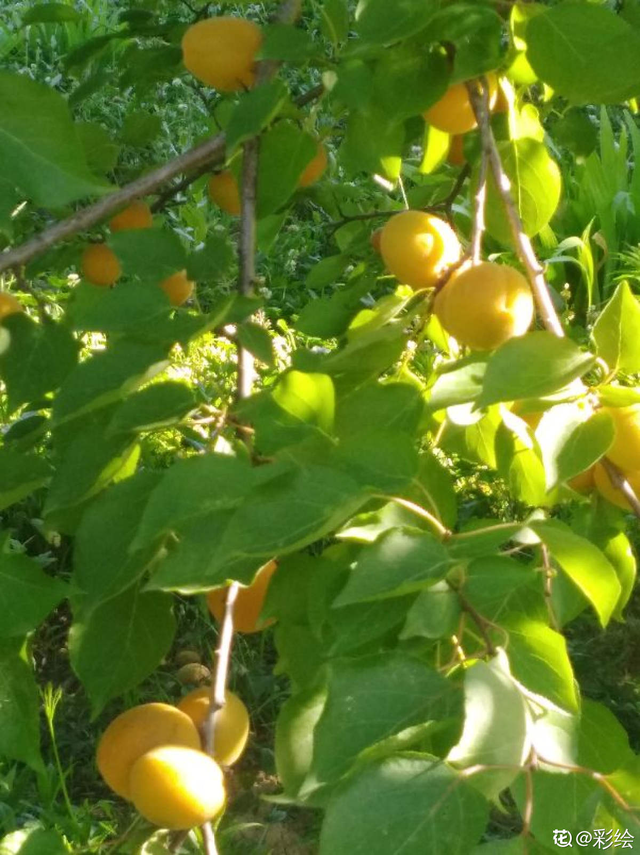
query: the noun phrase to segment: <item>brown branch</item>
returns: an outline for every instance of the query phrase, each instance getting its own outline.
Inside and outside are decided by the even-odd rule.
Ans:
[[[233,583],[228,587],[225,603],[225,609],[220,631],[219,641],[214,655],[215,663],[215,676],[211,685],[211,693],[209,711],[204,723],[204,737],[205,749],[208,754],[213,755],[215,742],[215,714],[225,706],[225,694],[230,662],[230,657],[233,638],[233,612],[239,589],[238,583]]]
[[[492,627],[502,629],[488,620],[482,615],[478,611],[468,600],[464,595],[459,587],[449,580],[445,580],[450,589],[456,593],[458,597],[461,609],[469,615],[478,628],[486,646],[487,653],[492,656],[496,655],[497,650],[489,631]]]
[[[497,190],[500,196],[508,218],[515,246],[521,261],[525,267],[540,316],[546,329],[560,337],[564,337],[564,331],[552,301],[549,288],[544,275],[544,270],[536,256],[529,238],[524,232],[522,222],[511,193],[511,183],[503,168],[501,159],[490,123],[489,111],[485,108],[483,92],[487,85],[483,78],[480,90],[475,80],[467,83],[470,99],[480,131],[483,151],[488,160]]]
[[[151,206],[151,212],[156,213],[164,209],[171,200],[179,193],[186,189],[199,178],[211,170],[212,164],[206,163],[194,171],[189,173],[180,181],[166,189]]]
[[[210,167],[225,161],[225,134],[219,134],[208,139],[169,162],[136,179],[119,190],[80,210],[68,218],[53,225],[22,245],[0,255],[0,273],[18,265],[24,265],[56,244],[82,231],[89,229],[135,200],[153,193],[165,184],[183,173],[192,171],[204,166]]]

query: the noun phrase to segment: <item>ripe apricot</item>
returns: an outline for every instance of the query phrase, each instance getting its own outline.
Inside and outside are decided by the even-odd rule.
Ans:
[[[579,493],[586,493],[595,488],[595,466],[592,466],[567,481],[567,483],[570,488]]]
[[[640,471],[640,404],[635,404],[631,406],[619,408],[608,407],[603,408],[609,413],[613,420],[615,428],[615,439],[607,454],[608,458],[623,470],[628,471]]]
[[[192,294],[194,289],[194,283],[187,278],[186,270],[182,270],[166,278],[160,283],[160,287],[164,290],[173,306],[179,306],[186,302]]]
[[[153,219],[151,209],[144,201],[139,200],[134,202],[111,219],[109,223],[109,227],[112,232],[116,232],[124,230],[144,229],[153,227]]]
[[[464,134],[478,126],[465,83],[457,83],[452,85],[441,99],[424,113],[424,117],[430,125],[450,134]],[[495,106],[498,90],[498,82],[495,74],[488,74],[486,77],[489,89],[489,105],[491,110]]]
[[[19,301],[11,294],[4,292],[0,292],[0,321],[9,315],[24,311],[23,308]]]
[[[448,154],[447,159],[450,164],[454,166],[463,166],[466,162],[464,151],[464,135],[459,134],[452,137]]]
[[[247,587],[240,587],[234,607],[234,626],[237,631],[244,633],[252,633],[262,630],[273,621],[260,621],[260,617],[271,578],[277,567],[277,563],[272,560],[263,566],[256,575],[252,583]],[[224,616],[227,588],[221,587],[212,590],[207,595],[207,602],[209,610],[220,623]]]
[[[327,168],[328,160],[326,149],[322,143],[318,140],[317,147],[317,152],[313,159],[307,165],[299,180],[299,187],[308,187],[317,181]]]
[[[382,229],[380,250],[387,269],[403,283],[416,290],[434,286],[447,268],[459,260],[460,254],[460,245],[454,231],[445,221],[425,212],[410,210],[392,216]]]
[[[200,736],[192,720],[183,712],[170,705],[162,703],[148,703],[131,708],[115,718],[106,729],[99,742],[97,752],[97,764],[100,774],[111,789],[125,799],[131,799],[130,784],[130,773],[135,762],[148,751],[161,745],[179,745],[194,749],[201,749]]]
[[[163,828],[175,830],[185,830],[202,824],[217,817],[222,812],[225,802],[225,792],[223,774],[217,763],[203,752],[186,747],[171,745],[163,745],[147,752],[137,759],[132,768],[130,778],[131,800],[140,814],[150,822]]]
[[[95,285],[103,287],[108,287],[114,284],[121,275],[121,268],[118,259],[113,251],[104,244],[91,244],[84,250],[81,261],[81,271],[86,280]]]
[[[240,698],[231,691],[225,691],[225,706],[216,712],[214,718],[214,759],[222,766],[229,766],[236,762],[243,752],[246,746],[249,734],[250,724],[248,710]],[[177,707],[191,718],[195,726],[199,729],[203,726],[209,710],[211,691],[209,687],[203,687],[195,690],[186,695],[179,703]]]
[[[492,350],[512,337],[522,335],[528,330],[534,315],[534,303],[530,287],[526,279],[520,272],[509,266],[490,262],[482,262],[456,271],[435,300],[435,311],[445,329],[460,343],[477,350]]]
[[[241,199],[238,184],[234,175],[231,171],[227,170],[214,175],[209,179],[208,189],[210,197],[215,204],[227,213],[237,216],[241,213]]]
[[[189,27],[183,36],[182,47],[184,66],[200,81],[223,92],[235,92],[252,86],[255,81],[255,71],[256,57],[262,43],[262,33],[257,25],[247,20],[235,17],[221,16],[200,21]]]
[[[594,479],[596,488],[601,495],[613,504],[625,510],[631,510],[631,507],[624,494],[613,485],[605,468],[601,463],[596,463],[594,467]],[[636,495],[640,496],[640,471],[629,471],[621,470],[621,473],[629,483]]]

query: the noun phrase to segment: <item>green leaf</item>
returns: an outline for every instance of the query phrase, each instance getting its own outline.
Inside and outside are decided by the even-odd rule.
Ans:
[[[534,17],[529,23],[526,31],[527,57],[537,75],[559,94],[576,103],[619,103],[637,95],[640,88],[640,34],[619,16],[602,5],[591,3],[562,3]]]
[[[424,407],[421,394],[415,387],[405,383],[381,383],[374,381],[352,389],[348,389],[345,394],[339,401],[336,416],[336,433],[342,437],[355,436],[368,429],[373,424],[378,423],[388,430],[415,436],[421,422]]]
[[[276,79],[242,95],[230,119],[226,133],[226,144],[227,158],[231,155],[240,144],[256,136],[270,124],[281,111],[288,100],[289,94],[286,85],[280,80]]]
[[[9,349],[0,354],[0,375],[6,385],[10,411],[27,402],[41,398],[45,394],[56,390],[75,366],[78,356],[78,345],[67,326],[49,321],[41,324],[36,323],[21,312],[3,320],[3,325],[9,332],[11,337]]]
[[[549,700],[563,709],[576,713],[579,708],[576,684],[564,637],[543,622],[530,620],[523,616],[507,618],[505,625],[509,632],[508,656],[513,676],[529,690]]]
[[[327,810],[320,837],[320,855],[389,855],[393,853],[414,855],[465,855],[481,836],[488,820],[488,802],[449,767],[438,759],[391,757],[379,762],[369,764],[347,782],[331,801]]]
[[[459,598],[456,592],[450,588],[446,581],[442,581],[421,592],[407,613],[407,618],[400,636],[401,640],[416,638],[438,639],[454,635],[458,629],[461,612]]]
[[[215,234],[209,234],[203,247],[189,256],[187,263],[187,274],[190,279],[198,281],[211,281],[216,282],[232,268],[235,258],[234,252],[229,242],[225,238]]]
[[[314,749],[312,772],[318,782],[330,782],[338,780],[350,767],[362,751],[411,726],[429,722],[441,724],[443,720],[460,717],[462,712],[462,694],[457,687],[419,660],[397,652],[333,661],[328,667],[326,704],[314,732]],[[379,695],[382,685],[385,693]]]
[[[297,330],[304,335],[326,339],[344,334],[353,318],[362,307],[362,297],[371,290],[372,284],[370,278],[362,276],[355,281],[349,281],[343,290],[335,290],[330,296],[306,302],[300,313],[296,326]],[[323,283],[317,287],[323,288],[339,279],[347,263],[347,257],[340,255],[324,259],[315,266],[310,273],[306,283],[310,287],[309,282],[315,270]],[[326,260],[330,265],[323,265]]]
[[[463,732],[459,742],[449,752],[447,760],[463,768],[479,765],[517,767],[512,769],[490,770],[473,777],[473,784],[488,796],[495,797],[517,777],[517,768],[525,763],[530,751],[530,741],[528,733],[529,718],[525,701],[511,676],[506,655],[502,652],[488,663],[480,660],[466,670],[464,682],[465,700],[465,720]]]
[[[278,715],[275,731],[275,761],[278,778],[287,796],[294,796],[299,793],[310,770],[313,758],[314,740],[314,730],[323,712],[326,701],[326,687],[313,687],[291,696],[282,706]]]
[[[139,278],[144,281],[159,282],[171,275],[186,268],[187,257],[179,238],[175,232],[158,228],[125,230],[110,235],[108,243],[118,257],[125,275]]]
[[[66,103],[62,96],[49,87],[34,81],[27,76],[0,71],[0,177],[21,189],[36,205],[55,209],[81,198],[106,192],[110,187],[95,177],[89,170]]]
[[[419,460],[418,471],[409,489],[402,494],[402,498],[407,498],[430,512],[448,528],[454,528],[457,518],[457,499],[453,479],[448,469],[430,452],[420,454]]]
[[[317,152],[317,142],[309,135],[298,129],[292,122],[283,121],[276,124],[262,136],[260,144],[260,155],[258,175],[257,216],[261,219],[275,212],[288,201],[298,187],[299,180],[306,167]]]
[[[40,752],[40,725],[39,718],[40,698],[32,670],[25,660],[24,653],[20,651],[21,642],[13,640],[0,641],[0,755],[25,763],[38,772],[42,772],[44,768]]]
[[[504,169],[511,183],[511,191],[526,234],[531,237],[539,233],[549,222],[560,202],[562,185],[561,173],[558,166],[548,152],[543,142],[530,138],[525,137],[498,143]],[[487,185],[486,219],[488,232],[497,240],[505,244],[512,244],[512,237],[508,217],[491,173]]]
[[[543,619],[548,613],[544,604],[539,575],[526,566],[506,556],[493,554],[475,558],[468,564],[463,589],[464,595],[474,608],[487,619],[499,625],[510,613],[515,611],[527,616]]]
[[[430,391],[427,401],[427,408],[431,411],[436,411],[456,405],[474,401],[480,396],[488,363],[488,356],[474,354],[473,356],[457,361],[439,375]]]
[[[22,19],[22,25],[26,26],[30,24],[43,23],[54,23],[79,22],[83,20],[83,15],[71,6],[60,2],[50,2],[37,4],[25,12]]]
[[[395,181],[399,177],[405,136],[404,124],[390,118],[375,104],[370,110],[351,110],[347,122],[347,131],[340,149],[340,159],[347,172],[351,175],[357,175],[363,172],[374,173],[382,173],[390,180]]]
[[[83,148],[87,164],[91,171],[103,174],[113,170],[117,162],[120,148],[111,138],[102,126],[95,123],[85,122],[75,124],[76,132]]]
[[[328,621],[335,638],[328,649],[324,647],[322,651],[333,657],[351,654],[355,651],[361,652],[365,646],[376,640],[388,639],[391,633],[397,634],[406,619],[408,611],[415,600],[415,594],[368,603],[353,604],[330,610]]]
[[[321,27],[325,37],[332,41],[335,46],[347,39],[349,31],[349,10],[347,0],[324,0],[320,7],[321,19]]]
[[[25,454],[4,448],[0,448],[0,511],[31,494],[35,490],[46,484],[51,477],[52,471],[49,465],[43,458]]]
[[[272,339],[267,328],[257,323],[248,321],[242,324],[237,327],[237,335],[238,339],[245,349],[249,351],[258,361],[271,368],[275,368],[275,357],[273,349]]]
[[[68,318],[76,330],[110,333],[123,333],[130,332],[135,335],[146,329],[157,329],[161,323],[169,317],[171,307],[166,295],[155,283],[134,281],[120,287],[106,289],[82,282],[75,288],[68,312]]]
[[[122,479],[134,471],[140,454],[140,448],[135,438],[128,436],[105,437],[103,426],[98,424],[85,429],[74,437],[65,449],[51,482],[44,510],[44,514],[48,522],[64,531],[71,525],[68,515],[70,511],[78,508],[85,501],[98,493],[114,480]]]
[[[317,50],[310,34],[293,26],[282,24],[272,24],[263,28],[263,40],[259,53],[259,59],[279,60],[291,62],[302,62],[310,58]]]
[[[465,530],[453,535],[447,542],[448,551],[452,558],[461,559],[468,559],[483,556],[496,551],[500,546],[516,536],[523,527],[523,523],[504,523],[485,525],[486,521],[474,521],[475,525],[469,527]]]
[[[287,372],[281,377],[273,394],[273,398],[280,408],[294,418],[302,422],[316,426],[320,430],[328,434],[333,430],[335,406],[335,392],[332,380],[327,374],[306,373],[293,370]]]
[[[599,786],[588,776],[577,774],[558,774],[558,770],[550,772],[540,770],[532,772],[531,787],[527,784],[523,775],[512,785],[511,790],[520,811],[526,810],[525,805],[532,804],[531,831],[536,838],[544,842],[554,840],[554,829],[567,829],[573,834],[580,830],[593,828],[593,815],[596,805],[593,797]]]
[[[60,837],[56,832],[37,827],[29,827],[7,835],[0,840],[0,855],[67,855],[68,850]]]
[[[162,131],[162,121],[160,116],[147,113],[135,112],[126,117],[120,133],[120,139],[125,144],[137,147],[143,147],[153,142]]]
[[[53,421],[57,426],[121,399],[166,367],[166,349],[155,345],[148,345],[130,341],[120,340],[104,351],[98,352],[75,368],[62,386],[55,400],[53,408]]]
[[[81,612],[75,616],[69,635],[69,648],[71,665],[87,691],[90,698],[94,717],[100,712],[108,701],[135,687],[156,668],[171,646],[175,630],[171,597],[158,592],[142,593],[137,585],[99,606],[88,614]]]
[[[497,349],[489,359],[478,406],[482,407],[495,403],[530,397],[543,397],[554,393],[583,375],[594,365],[595,357],[591,354],[583,351],[568,338],[560,338],[548,331],[532,331],[523,336],[511,339]]]
[[[609,622],[621,593],[621,587],[614,568],[603,553],[589,541],[577,535],[565,524],[557,520],[547,520],[540,522],[534,522],[529,525],[548,548],[551,555],[561,568],[593,606],[603,627]]]
[[[603,705],[587,698],[583,698],[581,704],[577,762],[582,766],[604,774],[612,774],[635,757],[629,745],[629,737],[620,723],[609,709]]]
[[[112,434],[155,430],[173,425],[183,419],[196,405],[193,393],[186,383],[174,381],[168,381],[154,384],[130,396],[119,406],[109,424],[108,432]]]
[[[612,371],[623,371],[627,373],[640,373],[640,307],[627,282],[622,282],[617,288],[613,296],[595,323],[592,333],[592,337],[596,345],[597,355],[604,360]]]
[[[437,52],[427,53],[422,45],[400,44],[384,52],[376,65],[374,80],[374,98],[387,116],[398,120],[420,115],[439,100],[445,94],[449,80],[448,64],[443,54]]]
[[[83,515],[75,539],[73,557],[73,582],[83,594],[82,607],[86,612],[102,601],[119,594],[132,585],[145,569],[156,548],[152,543],[150,548],[136,549],[133,545],[142,517],[152,492],[157,486],[161,477],[159,473],[143,471],[107,489],[89,507]]]
[[[4,615],[0,630],[0,638],[25,635],[34,630],[67,594],[67,585],[45,573],[36,562],[22,554],[9,554],[0,552],[0,609]]]
[[[433,0],[397,0],[391,8],[385,0],[360,0],[356,12],[356,31],[363,41],[378,44],[388,44],[411,36],[423,29],[437,10],[439,4]]]
[[[585,471],[608,451],[615,438],[615,426],[610,414],[605,411],[597,412],[585,421],[585,410],[576,404],[563,404],[552,408],[544,414],[535,432],[536,438],[540,446],[545,467],[547,488],[549,489]]]
[[[431,535],[416,530],[397,528],[382,535],[369,547],[363,550],[349,574],[347,583],[334,602],[334,607],[404,595],[421,589],[442,579],[450,567],[450,561],[444,546]]]
[[[418,455],[414,440],[406,435],[399,435],[387,429],[370,429],[351,436],[340,443],[331,457],[333,462],[348,473],[366,489],[387,495],[394,495],[400,493],[407,488],[417,472],[418,464]]]

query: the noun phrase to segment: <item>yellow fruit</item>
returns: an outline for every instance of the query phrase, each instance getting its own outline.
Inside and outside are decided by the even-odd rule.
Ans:
[[[380,246],[383,259],[388,270],[403,283],[416,290],[433,287],[448,267],[459,260],[461,251],[459,242],[453,230],[445,221],[425,212],[410,210],[392,216],[382,229]]]
[[[214,715],[214,759],[222,766],[229,766],[236,762],[243,752],[246,746],[249,734],[250,724],[247,708],[239,697],[230,691],[225,692],[225,706]],[[184,697],[177,706],[182,711],[188,715],[198,729],[202,727],[207,716],[210,705],[211,688],[205,687],[193,691]]]
[[[262,36],[259,26],[245,19],[223,16],[199,21],[188,28],[182,39],[183,62],[186,68],[202,82],[223,92],[235,92],[252,86],[255,81],[255,69],[256,57],[262,43]]]
[[[142,229],[151,228],[153,224],[153,219],[151,209],[145,202],[139,200],[132,203],[122,211],[111,219],[109,225],[111,232],[116,232],[124,230]]]
[[[319,179],[326,169],[328,163],[328,159],[325,147],[322,143],[318,141],[316,154],[306,167],[299,180],[299,187],[306,187],[314,183]]]
[[[227,170],[212,176],[209,182],[208,187],[210,197],[215,204],[227,213],[238,216],[241,212],[241,199],[237,181],[233,173]]]
[[[144,754],[134,763],[130,777],[131,799],[138,812],[151,823],[172,830],[185,830],[202,824],[217,817],[222,812],[225,802],[225,794],[223,774],[217,763],[203,752],[181,746],[163,745]]]
[[[234,609],[234,626],[237,631],[244,633],[251,633],[260,631],[274,621],[259,621],[271,578],[277,567],[276,561],[270,561],[259,570],[251,585],[247,587],[240,587]],[[227,587],[220,587],[209,592],[207,596],[207,602],[209,610],[220,623],[224,616]]]
[[[631,510],[631,507],[623,493],[612,484],[607,472],[601,462],[594,465],[594,477],[595,485],[599,493],[610,502],[625,510]],[[640,471],[627,471],[621,470],[621,473],[629,483],[636,495],[640,496]]]
[[[192,294],[194,289],[194,283],[187,279],[186,270],[182,270],[168,277],[160,283],[160,287],[164,290],[173,306],[179,306],[186,302]]]
[[[595,488],[595,466],[591,466],[591,467],[570,479],[567,483],[570,488],[579,493],[586,493]]]
[[[510,338],[525,334],[534,318],[534,303],[530,287],[525,277],[512,267],[489,262],[482,262],[455,272],[435,300],[435,311],[446,331],[460,343],[476,350],[493,350]]]
[[[615,428],[615,438],[613,444],[607,453],[607,457],[620,468],[627,471],[635,471],[640,470],[640,404],[635,404],[631,406],[619,408],[607,407],[603,408],[609,413],[613,420]]]
[[[121,275],[121,268],[118,259],[113,251],[104,244],[92,244],[84,250],[81,261],[81,270],[83,275],[88,281],[97,286],[106,287],[113,285]]]
[[[22,312],[23,308],[19,301],[11,294],[4,292],[0,292],[0,321],[9,315]]]
[[[493,111],[495,113],[505,113],[509,111],[509,101],[506,93],[502,84],[498,84],[498,90]]]
[[[463,166],[466,162],[464,151],[464,135],[459,134],[452,137],[448,154],[447,159],[450,164],[456,166]]]
[[[439,101],[424,113],[424,117],[430,125],[451,134],[463,134],[475,128],[477,124],[465,83],[458,83],[451,86]],[[486,75],[489,91],[489,105],[491,110],[495,106],[498,90],[497,78],[495,74]]]
[[[179,745],[194,749],[201,749],[200,736],[192,720],[184,713],[173,706],[162,703],[148,703],[131,708],[114,719],[107,728],[100,740],[97,751],[97,765],[100,773],[107,784],[114,792],[126,799],[130,799],[130,773],[135,762],[148,751],[161,745]]]

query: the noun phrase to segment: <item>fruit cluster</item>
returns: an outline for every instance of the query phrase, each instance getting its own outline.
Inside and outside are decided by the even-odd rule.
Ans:
[[[84,250],[81,260],[81,270],[85,279],[96,286],[107,287],[114,285],[121,275],[121,265],[114,251],[104,243],[91,244]],[[147,229],[153,227],[153,218],[151,210],[147,203],[139,200],[132,203],[110,220],[109,227],[113,234],[121,231]],[[164,290],[173,306],[179,306],[188,300],[193,292],[194,284],[187,278],[186,269],[174,273],[160,282],[158,286]]]
[[[248,710],[236,693],[225,691],[225,705],[215,712],[213,718],[214,745],[212,758],[203,751],[204,730],[211,708],[211,688],[203,687],[189,693],[175,706],[164,703],[148,703],[131,708],[114,719],[106,729],[98,745],[97,754],[98,770],[107,784],[116,794],[132,802],[139,813],[151,823],[167,829],[184,830],[217,818],[223,811],[226,799],[222,767],[231,766],[240,758],[247,744],[250,726]],[[270,561],[259,570],[250,586],[239,589],[234,610],[234,627],[241,632],[252,634],[268,624],[259,622],[269,584],[277,566],[276,561]],[[211,613],[221,622],[224,617],[227,588],[221,587],[208,592],[207,601]]]

